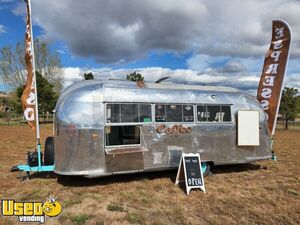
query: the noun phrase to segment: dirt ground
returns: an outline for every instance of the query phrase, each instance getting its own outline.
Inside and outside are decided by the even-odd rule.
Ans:
[[[59,178],[53,173],[35,174],[30,181],[21,181],[19,172],[11,173],[10,168],[14,165],[25,162],[26,152],[35,146],[35,135],[28,126],[0,126],[0,199],[7,198],[19,201],[45,201],[49,195],[54,195],[63,204],[63,210],[58,218],[46,218],[46,224],[92,224],[96,225],[111,224],[151,224],[155,225],[178,224],[275,224],[300,224],[300,130],[283,131],[277,129],[274,148],[278,158],[277,162],[269,160],[257,162],[252,164],[216,167],[212,170],[213,175],[205,178],[206,194],[198,190],[193,190],[188,197],[183,190],[174,184],[176,171],[149,173],[108,177],[93,179],[76,178],[72,179]],[[17,224],[18,217],[4,217],[0,214],[0,225],[10,225]],[[51,125],[41,127],[42,140],[53,132]]]

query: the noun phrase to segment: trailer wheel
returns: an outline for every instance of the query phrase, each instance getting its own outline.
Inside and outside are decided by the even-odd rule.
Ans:
[[[207,176],[210,172],[210,168],[211,168],[210,164],[205,162],[201,162],[201,167],[203,175],[203,176]]]
[[[54,163],[54,141],[53,137],[47,137],[45,142],[44,157],[44,165],[53,165]]]

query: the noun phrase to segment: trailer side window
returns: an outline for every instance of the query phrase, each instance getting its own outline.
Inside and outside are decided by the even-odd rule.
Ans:
[[[107,104],[107,109],[106,113],[107,117],[107,122],[114,123],[119,123],[121,122],[120,113],[120,104]]]
[[[155,104],[155,122],[194,122],[194,120],[193,105],[170,104],[168,105],[157,104],[156,106]]]
[[[139,122],[152,122],[151,111],[151,105],[149,104],[139,104]]]
[[[135,122],[139,122],[138,113],[138,105],[136,104],[121,104],[121,121],[122,123]]]
[[[197,106],[197,111],[198,121],[201,122],[206,122],[209,120],[207,119],[209,116],[209,114],[206,110],[206,106]]]
[[[210,105],[204,106],[206,105],[198,105],[197,108],[197,116],[198,122],[231,122],[231,110],[230,106]]]
[[[222,122],[222,116],[221,107],[219,106],[207,106],[207,113],[209,114],[208,118],[208,122]]]
[[[183,107],[183,122],[194,122],[194,116],[193,109],[193,105],[186,105],[184,106]]]
[[[166,106],[167,108],[166,107],[167,116],[167,122],[182,122],[182,105],[168,105]]]
[[[157,104],[159,105],[155,105],[155,122],[166,122],[166,112],[165,105]]]
[[[149,104],[137,104],[126,103],[122,104],[107,104],[106,111],[106,117],[107,123],[138,123],[140,122],[144,123],[148,122],[152,122],[151,111],[151,105]]]
[[[223,122],[230,122],[231,120],[231,110],[230,106],[221,106],[221,110],[223,114],[224,112],[223,118]]]

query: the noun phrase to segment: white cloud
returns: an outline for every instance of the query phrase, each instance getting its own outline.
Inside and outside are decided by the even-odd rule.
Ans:
[[[63,79],[65,88],[66,87],[70,85],[75,82],[77,82],[81,80],[82,80],[82,75],[80,79],[81,69],[78,67],[66,67],[68,68],[64,68],[64,72]]]
[[[17,4],[15,8],[13,8],[12,12],[16,15],[18,15],[16,16],[23,15],[23,17],[26,13],[26,7],[22,1],[21,3]]]
[[[82,81],[84,73],[92,72],[96,80],[97,79],[107,79],[113,77],[114,74],[117,74],[117,70],[114,71],[110,68],[89,68],[71,67],[66,67],[65,69],[64,67],[64,72],[63,79],[64,87],[67,87],[72,84],[76,82]]]
[[[300,58],[300,25],[299,20],[300,2],[296,0],[254,0],[248,1],[232,0],[224,2],[224,0],[213,0],[209,1],[201,0],[167,0],[163,1],[159,0],[118,0],[114,1],[100,0],[91,0],[87,1],[75,0],[54,1],[50,0],[37,0],[32,2],[32,14],[35,22],[43,28],[47,39],[64,41],[72,53],[84,57],[92,57],[99,62],[108,63],[128,62],[145,56],[150,51],[154,50],[178,53],[180,54],[189,51],[199,54],[217,57],[259,57],[265,54],[271,34],[271,21],[280,18],[289,22],[293,30],[294,38],[291,53],[291,58]],[[17,7],[15,13],[20,14],[22,10]]]
[[[83,73],[92,72],[96,80],[97,79],[118,79],[125,80],[127,74],[137,71],[141,73],[145,78],[146,82],[154,82],[163,77],[171,77],[164,82],[169,82],[189,84],[216,86],[227,86],[236,88],[249,93],[255,96],[260,78],[260,74],[243,71],[232,73],[223,72],[217,69],[212,69],[206,73],[201,73],[197,71],[189,69],[179,69],[173,70],[168,68],[154,67],[127,69],[120,69],[114,70],[110,68],[82,68],[76,67],[74,68],[70,67],[65,69],[65,73],[64,77],[65,83],[65,87],[75,82],[79,82],[83,80]],[[295,73],[293,74],[287,74],[284,86],[294,87],[300,89],[300,73]]]
[[[239,57],[219,56],[215,56],[217,57],[201,54],[196,54],[187,59],[187,65],[189,69],[195,70],[201,73],[211,73],[209,74],[219,73],[228,74],[241,72],[254,73],[260,73],[263,65],[264,59],[263,57],[259,58],[243,58]]]
[[[191,57],[191,58],[187,60],[187,64],[190,69],[200,71],[210,70],[213,66],[214,68],[213,64],[222,63],[220,62],[226,61],[228,57],[221,56],[217,57],[201,54],[198,54]]]
[[[298,90],[300,94],[300,72],[292,74],[291,74],[285,82],[287,84],[284,86],[293,87],[294,87],[298,89]]]
[[[152,52],[171,52],[177,54],[192,52],[192,56],[187,61],[187,69],[175,70],[158,67],[113,70],[109,68],[100,69],[86,68],[67,68],[65,77],[67,85],[75,81],[80,81],[84,72],[92,71],[97,79],[113,77],[124,79],[125,75],[136,70],[140,71],[148,81],[154,81],[164,76],[169,76],[176,82],[233,86],[254,93],[257,88],[265,54],[269,47],[271,35],[271,22],[275,19],[283,19],[289,23],[293,32],[293,40],[291,48],[291,56],[286,78],[286,85],[300,88],[299,80],[300,72],[300,0],[253,0],[249,1],[231,0],[224,2],[224,0],[175,0],[142,0],[117,0],[113,1],[101,0],[91,0],[87,1],[75,0],[54,1],[48,0],[36,0],[32,2],[33,21],[43,29],[43,36],[49,40],[59,40],[66,44],[67,50],[73,55],[84,57],[93,57],[97,62],[106,63],[122,63],[137,60]],[[15,8],[14,13],[18,15],[23,14],[24,6]]]
[[[6,27],[0,24],[0,34],[3,33],[5,33],[7,29],[6,28]]]
[[[220,85],[229,86],[244,90],[254,95],[256,94],[256,91],[260,78],[264,61],[264,58],[249,58],[227,57],[216,57],[199,54],[193,56],[187,61],[189,68],[197,71],[198,75],[206,77],[206,83]],[[298,59],[290,59],[288,65],[285,77],[285,81],[284,86],[292,87],[300,89],[300,65]]]

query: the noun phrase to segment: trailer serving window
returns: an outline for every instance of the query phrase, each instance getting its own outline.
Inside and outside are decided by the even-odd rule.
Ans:
[[[155,122],[194,122],[194,118],[193,105],[172,104],[171,104],[156,104],[155,107]]]
[[[140,130],[140,126],[107,126],[105,129],[105,134],[106,138],[105,142],[107,147],[119,146],[126,145],[126,146],[133,145],[140,145],[140,135],[141,131]]]
[[[119,152],[128,151],[128,148],[124,148],[124,146],[134,146],[139,147],[141,144],[141,123],[152,123],[151,104],[143,103],[106,103],[106,116],[105,139],[105,146],[109,149],[108,154],[115,151],[110,149],[117,149]],[[134,150],[141,151],[137,148]]]
[[[231,122],[231,106],[229,105],[198,105],[197,108],[197,118],[198,122]]]

